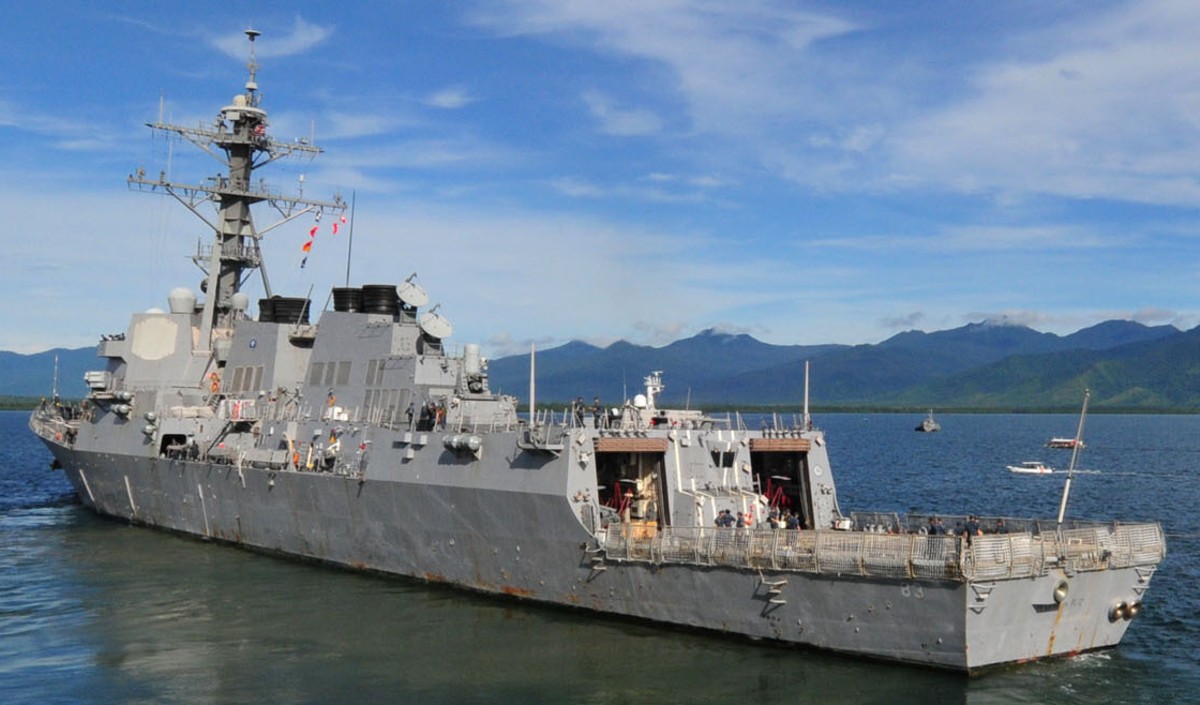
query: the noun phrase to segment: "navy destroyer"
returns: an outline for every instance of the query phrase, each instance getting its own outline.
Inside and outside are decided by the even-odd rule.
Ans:
[[[995,666],[1116,646],[1139,611],[1166,545],[1158,523],[1110,523],[1007,517],[932,517],[840,510],[825,436],[804,410],[793,422],[748,429],[739,418],[660,408],[661,372],[647,374],[644,392],[617,407],[555,412],[538,409],[531,381],[528,414],[518,412],[518,398],[493,392],[479,345],[447,346],[452,329],[415,277],[392,284],[331,287],[332,306],[314,315],[309,298],[273,294],[258,243],[270,227],[256,228],[251,206],[267,204],[287,222],[309,212],[337,219],[346,203],[280,196],[251,180],[254,170],[289,155],[321,152],[309,142],[275,140],[256,84],[255,31],[250,30],[249,81],[210,125],[191,127],[152,123],[223,159],[227,171],[196,186],[134,172],[130,187],[169,194],[202,219],[214,238],[193,257],[204,274],[200,295],[182,287],[169,292],[167,309],[134,314],[125,332],[101,338],[98,369],[85,375],[89,393],[79,405],[43,404],[29,420],[86,506],[105,516],[258,550],[534,601],[878,659],[972,673]],[[254,316],[246,288],[263,285]],[[960,536],[941,530],[958,522],[969,530]]]

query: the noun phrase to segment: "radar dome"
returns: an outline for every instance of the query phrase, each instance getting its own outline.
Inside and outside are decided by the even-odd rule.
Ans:
[[[633,404],[636,408],[643,409],[647,407],[647,399],[645,395],[641,394],[636,394],[633,400]]]
[[[191,290],[184,287],[178,287],[171,290],[168,295],[169,311],[174,314],[191,314],[195,308],[197,297]]]
[[[250,301],[248,295],[242,292],[237,292],[230,297],[230,305],[233,310],[240,312],[245,311],[248,307]]]

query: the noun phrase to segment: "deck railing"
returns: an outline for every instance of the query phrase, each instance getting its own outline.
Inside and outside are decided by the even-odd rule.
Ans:
[[[1041,534],[1025,532],[976,536],[969,542],[961,536],[886,533],[828,530],[805,531],[759,528],[666,528],[651,532],[638,525],[610,524],[604,533],[602,546],[607,560],[698,565],[933,581],[968,581],[1033,577],[1059,566],[1069,571],[1090,571],[1156,564],[1165,554],[1165,542],[1159,524],[1095,524]]]

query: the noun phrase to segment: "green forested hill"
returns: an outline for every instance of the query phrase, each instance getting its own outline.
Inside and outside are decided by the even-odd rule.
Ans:
[[[1200,409],[1200,327],[1161,340],[1133,343],[1101,351],[1075,350],[1039,355],[1019,355],[910,388],[888,400],[898,404],[931,404],[936,400],[939,405],[971,407],[1062,407],[1077,404],[1085,387],[1092,391],[1093,404],[1098,407],[1177,409],[1181,410]]]

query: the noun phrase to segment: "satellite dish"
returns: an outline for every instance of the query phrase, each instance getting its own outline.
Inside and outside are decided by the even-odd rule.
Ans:
[[[433,338],[440,339],[444,339],[450,337],[452,333],[452,326],[448,320],[431,310],[421,315],[418,320],[419,327],[425,334]]]
[[[400,300],[407,305],[414,308],[418,308],[427,304],[429,300],[426,290],[420,285],[412,281],[413,276],[398,286],[398,295]]]

